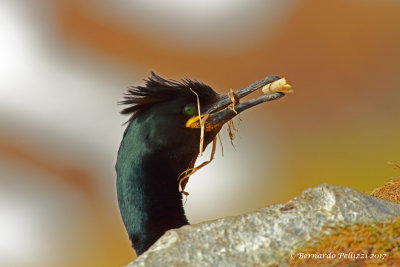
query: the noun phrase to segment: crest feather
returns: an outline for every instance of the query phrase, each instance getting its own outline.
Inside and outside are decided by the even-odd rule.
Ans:
[[[163,78],[151,71],[151,76],[145,80],[145,86],[133,86],[129,87],[127,92],[124,95],[124,99],[118,104],[128,105],[126,108],[122,109],[121,114],[132,114],[129,120],[130,121],[142,110],[154,104],[165,101],[181,94],[194,95],[190,90],[191,89],[199,94],[200,100],[203,95],[206,99],[209,96],[215,96],[216,94],[212,88],[204,84],[197,81],[193,81],[189,79],[185,79],[180,82],[172,79],[168,80]]]

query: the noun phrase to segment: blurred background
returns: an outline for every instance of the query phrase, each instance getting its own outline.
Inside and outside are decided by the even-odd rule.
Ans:
[[[222,130],[224,157],[219,146],[214,161],[191,178],[186,190],[190,193],[185,207],[189,220],[193,223],[238,214],[291,199],[308,187],[325,183],[353,187],[365,193],[400,173],[390,162],[400,163],[400,1],[364,0],[312,1],[210,0],[130,1],[24,0],[2,0],[0,7],[0,266],[121,266],[136,258],[120,217],[116,196],[114,164],[127,117],[119,115],[120,107],[117,103],[128,86],[143,84],[143,80],[153,71],[166,78],[180,79],[188,77],[205,82],[221,93],[239,89],[269,75],[288,77],[296,92],[277,101],[260,106],[242,114],[233,149],[226,130]],[[208,158],[209,154],[199,159],[199,164]]]

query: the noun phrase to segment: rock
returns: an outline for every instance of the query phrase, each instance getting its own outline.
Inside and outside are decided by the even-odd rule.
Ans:
[[[400,216],[400,205],[398,204],[363,194],[351,188],[327,185],[322,185],[306,190],[299,196],[284,204],[280,204],[260,209],[258,211],[234,217],[228,217],[193,225],[186,226],[166,232],[150,249],[126,267],[143,266],[262,266],[281,264],[286,265],[288,256],[298,248],[302,246],[309,240],[321,234],[322,227],[348,224],[378,222],[390,220],[393,216]]]

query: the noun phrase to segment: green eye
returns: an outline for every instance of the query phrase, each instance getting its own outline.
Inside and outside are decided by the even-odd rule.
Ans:
[[[190,105],[186,105],[183,110],[184,114],[188,116],[193,116],[195,112],[195,108],[194,104],[188,104]]]

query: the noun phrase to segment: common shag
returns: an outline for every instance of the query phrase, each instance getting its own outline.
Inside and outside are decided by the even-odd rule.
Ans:
[[[201,132],[199,124],[194,121],[199,117],[198,110],[199,105],[201,116],[208,114],[207,122],[208,126],[204,134],[204,148],[212,141],[220,130],[222,125],[244,110],[261,103],[281,97],[284,93],[276,93],[259,97],[240,104],[240,99],[262,86],[280,78],[276,76],[270,76],[250,86],[228,94],[220,95],[206,84],[186,79],[180,82],[173,80],[166,80],[153,73],[143,85],[129,88],[122,103],[127,106],[120,113],[131,115],[120,146],[116,165],[118,202],[124,223],[133,247],[138,255],[143,253],[169,229],[177,228],[188,224],[182,202],[182,193],[179,189],[178,178],[184,171],[188,169],[199,153],[199,143]],[[236,98],[235,108],[228,108]]]

